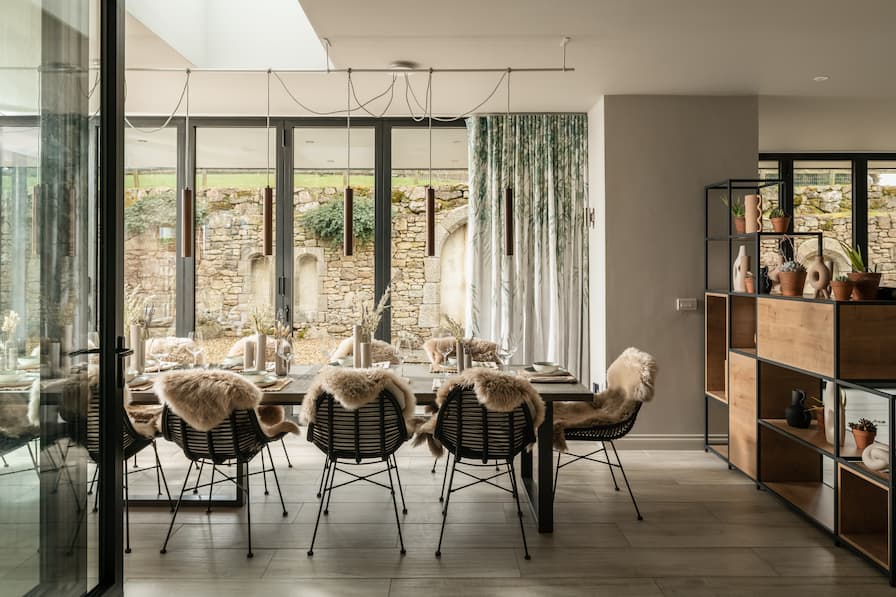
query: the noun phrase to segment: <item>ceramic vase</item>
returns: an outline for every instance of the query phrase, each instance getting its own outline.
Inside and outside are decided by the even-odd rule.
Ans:
[[[805,402],[805,393],[801,390],[796,389],[792,391],[792,400],[791,405],[785,408],[785,418],[788,425],[795,428],[809,428],[811,421],[811,415],[805,409],[804,400]]]
[[[133,351],[131,358],[131,368],[135,370],[139,376],[145,369],[145,342],[143,336],[143,326],[133,323],[130,327],[130,346]]]
[[[18,351],[14,341],[10,340],[7,344],[7,368],[10,370],[14,370],[18,368]]]
[[[289,362],[281,356],[277,355],[275,357],[275,373],[278,377],[282,377],[288,375],[289,371]]]
[[[457,364],[457,370],[459,374],[464,370],[466,363],[466,353],[464,345],[462,341],[456,339],[455,348],[455,352]]]
[[[745,221],[745,233],[751,233],[760,232],[762,225],[762,200],[760,195],[754,194],[749,194],[744,197]]]
[[[353,368],[362,368],[360,348],[364,336],[362,327],[359,325],[353,325]]]
[[[746,253],[746,248],[742,245],[739,249],[738,255],[734,262],[732,272],[733,290],[736,292],[746,292],[746,288],[745,284],[746,274],[750,269],[750,257]]]
[[[260,372],[266,371],[267,343],[267,338],[266,334],[257,334],[256,359],[256,364],[255,368]]]
[[[370,368],[372,364],[371,343],[364,341],[359,344],[360,368]]]
[[[830,284],[832,275],[828,267],[825,263],[821,255],[816,255],[814,260],[807,270],[807,279],[809,283],[815,290],[814,298],[819,299],[826,299],[830,298],[830,292],[828,288]]]
[[[845,432],[846,428],[845,417],[843,411],[845,404],[845,398],[842,398],[835,383],[829,382],[825,382],[823,394],[824,428],[826,441],[830,444],[833,445],[838,434],[835,426],[838,414],[834,411],[840,406],[839,421],[839,440],[841,447],[845,440]]]
[[[244,357],[243,368],[244,371],[252,371],[256,366],[256,343],[249,340],[245,340],[243,348],[243,359]]]

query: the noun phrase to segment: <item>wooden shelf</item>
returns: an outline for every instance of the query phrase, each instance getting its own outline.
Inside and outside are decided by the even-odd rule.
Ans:
[[[823,430],[818,429],[816,421],[812,421],[808,429],[795,428],[788,425],[785,419],[761,419],[764,423],[786,435],[795,437],[817,448],[829,456],[833,457],[834,453],[834,446],[826,441],[825,435]]]
[[[820,482],[767,482],[766,486],[784,499],[789,502],[826,528],[830,530],[834,529],[834,493],[833,488]]]
[[[706,393],[727,404],[728,394],[728,296],[711,293],[707,293],[704,298],[705,302],[705,372],[704,385]]]
[[[863,474],[867,476],[869,480],[880,482],[888,486],[889,482],[889,474],[887,470],[876,471],[869,468],[861,461],[850,462],[851,466],[856,468]],[[854,473],[858,471],[850,471]]]
[[[848,543],[885,569],[888,569],[887,560],[888,547],[887,540],[887,536],[885,532],[875,533],[846,533],[840,532],[840,538]]]
[[[888,487],[881,482],[859,473],[850,467],[840,464],[838,468],[839,488],[839,536],[879,565],[886,569],[888,565],[889,492]]]
[[[722,458],[727,461],[729,458],[729,450],[728,445],[718,444],[709,444],[708,448]]]
[[[725,404],[728,404],[728,398],[726,390],[705,390],[706,395],[716,400]]]

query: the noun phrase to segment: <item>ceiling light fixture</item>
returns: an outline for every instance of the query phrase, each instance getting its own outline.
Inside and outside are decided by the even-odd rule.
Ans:
[[[267,75],[266,135],[265,143],[266,145],[266,157],[267,179],[263,194],[263,254],[270,257],[273,253],[273,193],[270,183],[271,166],[270,163],[270,86],[271,70],[268,68]]]
[[[181,210],[180,214],[181,224],[181,258],[193,258],[194,212],[193,192],[188,174],[181,196]],[[189,107],[190,93],[190,79],[191,69],[186,69],[185,100],[185,128],[186,132],[184,166],[185,172],[191,172],[190,167],[192,161],[190,140],[191,136]]]
[[[818,82],[823,82],[827,81],[831,78],[830,77],[826,75],[820,75],[813,77],[813,81]]]
[[[408,60],[399,60],[390,63],[389,68],[394,71],[403,71],[416,70],[422,67],[420,64],[416,62]]]
[[[504,224],[505,256],[513,256],[514,252],[514,229],[513,190],[511,182],[513,174],[510,169],[509,159],[505,166],[505,171],[507,174],[507,184],[504,190]],[[510,112],[510,87],[511,69],[507,68],[507,101],[505,123],[505,147],[512,147],[511,139],[512,127]]]
[[[353,256],[353,190],[350,183],[351,129],[351,69],[349,68],[347,72],[347,105],[346,109],[347,127],[347,147],[346,184],[344,191],[343,240],[343,248],[344,256]]]
[[[435,193],[432,183],[432,122],[433,118],[432,101],[432,71],[431,69],[428,76],[426,105],[428,113],[428,124],[429,182],[426,188],[425,201],[425,255],[428,257],[435,257]]]

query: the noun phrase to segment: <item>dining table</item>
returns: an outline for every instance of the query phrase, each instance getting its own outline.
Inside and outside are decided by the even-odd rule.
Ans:
[[[536,445],[532,451],[524,450],[521,454],[519,471],[525,490],[525,497],[530,507],[540,533],[552,533],[554,524],[553,508],[554,494],[553,417],[553,403],[559,401],[593,401],[593,393],[580,382],[535,382],[531,385],[545,402],[545,418],[536,433]],[[307,365],[293,364],[288,375],[290,382],[277,384],[275,391],[264,391],[261,405],[300,406],[322,365]],[[419,405],[424,405],[435,401],[438,383],[446,378],[446,374],[434,371],[429,363],[406,363],[396,369],[397,374],[405,379],[413,390]],[[130,404],[158,404],[158,400],[151,388],[135,388],[130,391]],[[242,492],[237,491],[236,498],[232,500],[219,500],[213,503],[220,506],[243,506]],[[159,504],[159,500],[132,500],[132,505]],[[514,374],[522,374],[523,366],[509,366],[504,368]],[[248,471],[237,469],[237,478],[242,478]],[[208,500],[197,500],[194,505],[207,506]]]

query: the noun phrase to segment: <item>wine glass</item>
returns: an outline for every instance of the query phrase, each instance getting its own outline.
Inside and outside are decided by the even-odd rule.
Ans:
[[[498,355],[501,359],[504,370],[509,370],[512,358],[517,351],[518,347],[518,341],[515,335],[511,333],[505,333],[502,337],[498,347]]]
[[[294,348],[292,338],[286,337],[279,340],[276,346],[276,352],[278,357],[282,359],[286,366],[286,375],[288,375],[294,354]]]
[[[404,364],[409,355],[411,348],[410,340],[399,335],[394,342],[393,349],[395,355],[399,362],[400,370],[400,375],[404,377]]]
[[[88,348],[95,349],[99,349],[100,336],[98,331],[90,331],[87,336]]]
[[[157,337],[150,340],[150,355],[154,360],[156,364],[156,371],[161,373],[163,365],[169,354],[169,343],[167,338]]]
[[[187,347],[187,349],[193,357],[193,368],[198,367],[198,356],[204,352],[204,338],[201,331],[192,331],[187,335],[190,341]]]
[[[434,332],[434,338],[437,340],[436,345],[436,349],[442,357],[441,365],[445,377],[448,377],[448,357],[454,350],[454,345],[451,332],[446,328],[437,328]]]

